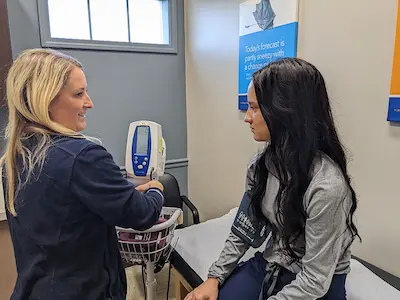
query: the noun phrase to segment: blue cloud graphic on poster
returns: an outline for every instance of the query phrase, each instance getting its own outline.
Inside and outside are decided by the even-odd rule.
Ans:
[[[280,58],[297,56],[297,39],[298,27],[297,16],[286,18],[286,22],[274,27],[274,21],[281,11],[288,8],[289,3],[297,3],[292,0],[280,0],[274,3],[275,13],[269,0],[260,0],[262,1],[255,5],[254,1],[248,1],[241,6],[241,13],[245,14],[242,18],[243,28],[245,28],[240,35],[239,40],[239,68],[238,105],[240,110],[247,110],[247,89],[252,77],[253,73],[273,61]],[[261,30],[249,31],[248,25],[253,16]],[[249,18],[252,12],[251,19]],[[252,7],[256,8],[251,10]]]
[[[270,0],[262,0],[261,2],[256,5],[256,9],[253,13],[254,18],[260,28],[263,30],[269,29],[273,27],[274,21],[276,15],[271,5]]]

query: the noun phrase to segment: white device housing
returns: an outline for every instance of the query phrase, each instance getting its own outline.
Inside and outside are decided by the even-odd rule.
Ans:
[[[129,127],[126,149],[125,165],[128,178],[132,178],[132,181],[137,185],[145,183],[153,179],[157,179],[164,174],[166,154],[166,146],[162,134],[162,128],[160,124],[150,121],[142,120],[140,121],[132,122]]]

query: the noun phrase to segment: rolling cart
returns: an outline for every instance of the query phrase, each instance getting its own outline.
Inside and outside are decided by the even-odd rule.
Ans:
[[[158,223],[149,229],[142,231],[118,227],[116,229],[119,245],[119,249],[124,262],[133,265],[141,265],[145,270],[142,275],[145,283],[145,294],[147,300],[156,300],[156,283],[155,274],[160,271],[168,260],[174,246],[172,245],[175,229],[179,221],[182,214],[182,210],[178,208],[167,207],[163,207],[160,216]],[[177,241],[176,239],[175,246]]]

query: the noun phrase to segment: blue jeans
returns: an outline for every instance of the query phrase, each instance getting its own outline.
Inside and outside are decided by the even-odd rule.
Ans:
[[[246,262],[239,264],[232,274],[230,275],[220,289],[218,300],[258,300],[264,278],[266,274],[266,263],[261,252],[257,252],[253,258]],[[330,288],[326,295],[320,300],[346,300],[346,292],[345,288],[346,274],[342,275],[334,275],[332,281]],[[283,287],[291,282],[296,278],[296,274],[282,268],[272,295],[276,295]]]

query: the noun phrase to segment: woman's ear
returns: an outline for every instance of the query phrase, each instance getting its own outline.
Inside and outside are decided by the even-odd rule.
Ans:
[[[53,122],[52,117],[52,110],[49,106],[48,113],[48,115],[51,121],[52,120]]]
[[[53,111],[53,107],[54,105],[53,104],[55,100],[55,99],[49,103],[48,110],[49,115],[51,115],[51,114]]]

